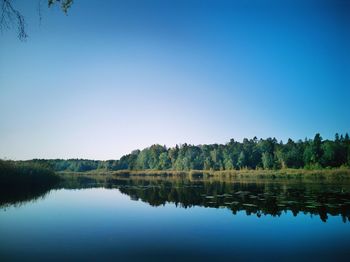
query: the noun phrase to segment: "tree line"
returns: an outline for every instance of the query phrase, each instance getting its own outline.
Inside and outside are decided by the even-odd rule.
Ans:
[[[276,141],[276,138],[258,139],[255,137],[252,139],[245,138],[241,143],[232,139],[227,144],[194,145],[184,144],[169,148],[156,144],[142,150],[135,150],[128,154],[123,156],[118,160],[110,160],[104,161],[77,159],[61,160],[63,159],[45,160],[35,159],[30,162],[38,162],[48,166],[56,171],[68,171],[79,172],[99,169],[112,170],[178,170],[182,171],[195,170],[225,170],[250,169],[266,169],[299,168],[314,169],[331,167],[350,166],[350,141],[349,136],[346,132],[345,136],[336,134],[334,140],[323,140],[319,133],[313,139],[309,139],[294,141],[290,138],[286,143]]]

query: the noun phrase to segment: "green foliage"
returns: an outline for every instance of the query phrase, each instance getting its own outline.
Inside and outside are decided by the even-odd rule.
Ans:
[[[67,171],[78,172],[91,171],[99,169],[106,170],[176,170],[180,171],[197,170],[210,170],[215,171],[241,169],[263,169],[298,168],[316,169],[330,167],[350,166],[350,140],[348,134],[339,136],[337,133],[334,141],[330,140],[322,140],[321,134],[316,134],[314,139],[293,141],[294,140],[288,139],[287,143],[279,142],[274,138],[261,139],[259,140],[255,137],[252,139],[245,139],[240,143],[232,139],[226,144],[192,145],[186,144],[180,145],[170,148],[156,144],[142,150],[135,150],[117,160],[98,161],[92,160],[78,159],[60,160],[62,159],[48,160],[35,159],[28,162],[47,166],[56,171]]]
[[[323,151],[321,147],[322,143],[322,138],[319,133],[317,133],[314,138],[313,143],[312,141],[311,152],[312,150],[311,158],[311,162],[314,164],[320,163],[321,158],[323,154]]]
[[[50,7],[57,2],[60,3],[62,11],[67,14],[68,9],[72,6],[73,2],[73,0],[48,0],[48,6]]]
[[[262,161],[264,169],[269,169],[273,168],[274,164],[274,159],[272,154],[268,152],[263,152],[262,155]]]
[[[19,188],[24,188],[31,187],[29,188],[42,187],[48,185],[52,185],[58,182],[59,178],[47,164],[48,163],[44,163],[21,161],[16,161],[18,162],[0,160],[0,186],[1,190],[8,189]]]
[[[246,162],[247,164],[246,157],[244,151],[241,151],[238,158],[237,162],[237,166],[240,168],[246,167]]]
[[[165,170],[171,167],[171,162],[169,157],[167,153],[166,152],[162,152],[159,156],[159,161],[158,168],[156,169]]]

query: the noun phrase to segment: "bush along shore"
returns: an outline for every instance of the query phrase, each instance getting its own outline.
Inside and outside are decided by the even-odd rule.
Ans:
[[[14,161],[10,161],[0,160],[0,188],[29,187],[33,188],[42,186],[47,185],[52,185],[58,182],[60,178],[52,169],[42,164],[32,162]]]

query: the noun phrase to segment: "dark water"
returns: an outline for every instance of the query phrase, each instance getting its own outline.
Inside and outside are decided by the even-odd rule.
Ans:
[[[58,261],[67,260],[158,261],[316,261],[348,261],[350,256],[350,183],[344,181],[336,183],[324,181],[278,180],[247,180],[231,181],[147,178],[120,178],[111,180],[97,181],[87,179],[68,182],[51,191],[35,193],[32,200],[26,196],[11,200],[2,193],[0,201],[0,261],[15,260]]]

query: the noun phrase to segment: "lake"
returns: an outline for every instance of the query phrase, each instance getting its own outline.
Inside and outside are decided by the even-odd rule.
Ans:
[[[0,261],[17,260],[48,260],[52,261],[71,260],[152,261],[333,261],[349,260],[350,252],[350,184],[347,180],[336,183],[324,180],[316,181],[266,179],[234,180],[147,177],[123,177],[112,179],[98,180],[90,179],[76,179],[44,192],[33,193],[33,197],[28,196],[12,198],[2,195],[0,210]]]

